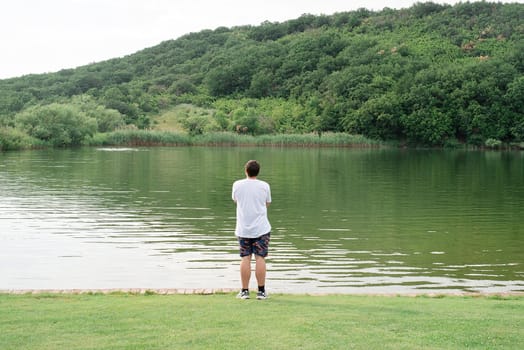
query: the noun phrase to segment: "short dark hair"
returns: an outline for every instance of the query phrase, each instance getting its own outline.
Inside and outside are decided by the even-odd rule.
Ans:
[[[249,177],[254,177],[258,176],[260,169],[260,164],[255,160],[250,160],[246,163],[245,168],[246,172]]]

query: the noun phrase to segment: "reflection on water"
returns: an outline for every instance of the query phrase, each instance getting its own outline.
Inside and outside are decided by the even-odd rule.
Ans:
[[[273,292],[397,293],[457,291],[501,292],[524,291],[524,164],[521,153],[458,152],[379,150],[239,148],[189,148],[117,149],[99,149],[20,152],[0,154],[0,289],[117,288],[236,288],[238,284],[238,260],[234,230],[234,207],[230,197],[231,183],[242,175],[242,166],[247,159],[258,158],[262,164],[261,177],[272,184],[273,198],[269,216],[274,227],[268,268],[268,284]]]

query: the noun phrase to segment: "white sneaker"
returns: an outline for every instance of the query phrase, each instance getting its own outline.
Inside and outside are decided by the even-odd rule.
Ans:
[[[257,291],[257,297],[255,297],[259,300],[264,300],[269,298],[269,297],[266,292],[259,291],[258,293]]]
[[[242,290],[238,293],[237,298],[245,300],[245,299],[249,299],[250,298],[249,291],[243,290]]]

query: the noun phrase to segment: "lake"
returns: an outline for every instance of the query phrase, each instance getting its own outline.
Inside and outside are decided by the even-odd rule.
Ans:
[[[250,159],[258,159],[262,166],[259,178],[270,182],[273,201],[268,214],[273,227],[268,268],[267,285],[270,292],[303,293],[403,293],[480,292],[491,293],[524,291],[524,152],[456,151],[381,149],[233,147],[176,147],[172,148],[87,148],[68,150],[47,150],[0,153],[0,289],[83,289],[128,288],[218,289],[239,287],[237,242],[234,236],[235,206],[231,199],[231,184],[243,176],[243,164]]]

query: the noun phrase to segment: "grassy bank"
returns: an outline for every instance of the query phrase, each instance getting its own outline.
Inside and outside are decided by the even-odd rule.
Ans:
[[[364,136],[344,133],[300,134],[267,134],[255,136],[230,132],[213,132],[195,135],[191,135],[185,132],[169,130],[155,130],[124,129],[111,132],[99,133],[88,137],[82,142],[82,146],[111,146],[115,147],[122,146],[144,147],[165,146],[257,146],[280,147],[346,147],[353,148],[404,147],[417,148],[422,146],[412,145],[407,145],[399,141],[383,141],[371,139]],[[0,128],[0,151],[51,148],[57,146],[45,141],[33,138],[14,129]],[[458,149],[486,149],[509,150],[524,150],[524,143],[502,144],[495,146],[483,147],[456,143],[443,146],[443,148]]]
[[[115,132],[100,134],[96,135],[86,142],[87,145],[94,146],[242,146],[246,145],[265,146],[301,146],[305,147],[316,146],[357,147],[377,147],[382,144],[380,141],[372,140],[360,135],[353,135],[342,133],[325,133],[320,136],[316,134],[283,134],[254,136],[225,132],[208,133],[200,135],[191,136],[186,133],[154,130],[121,130]]]
[[[45,295],[0,295],[0,349],[9,349],[245,349],[250,348],[267,349],[520,349],[524,338],[524,297],[448,297],[438,298],[418,297],[274,295],[265,301],[235,299],[233,294],[203,295],[180,295],[90,294],[76,295],[49,294]]]
[[[191,135],[185,132],[162,130],[123,129],[106,133],[98,133],[85,139],[81,144],[85,146],[133,146],[137,147],[146,146],[267,146],[328,147],[378,147],[386,144],[380,141],[369,139],[361,135],[354,135],[343,133],[324,133],[320,136],[316,134],[277,134],[256,136],[229,132],[219,132]],[[0,151],[56,147],[51,143],[30,137],[14,129],[0,129]]]

